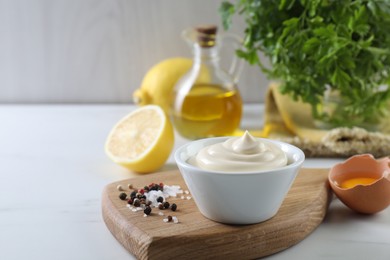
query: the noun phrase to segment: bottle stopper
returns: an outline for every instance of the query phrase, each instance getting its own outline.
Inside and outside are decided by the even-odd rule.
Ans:
[[[216,42],[217,26],[213,25],[206,25],[204,26],[200,26],[196,28],[197,36],[197,40],[201,47],[211,47],[215,46]]]

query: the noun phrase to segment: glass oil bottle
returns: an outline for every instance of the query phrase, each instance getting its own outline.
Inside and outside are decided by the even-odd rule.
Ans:
[[[216,43],[223,38],[217,37],[217,26],[206,26],[184,31],[183,35],[191,45],[193,49],[193,65],[189,72],[182,77],[177,83],[174,89],[171,104],[171,108],[170,113],[172,121],[177,131],[184,137],[190,139],[196,139],[208,137],[232,135],[237,128],[239,127],[242,113],[242,100],[236,85],[241,67],[235,56],[229,72],[224,71],[220,66],[219,45]]]

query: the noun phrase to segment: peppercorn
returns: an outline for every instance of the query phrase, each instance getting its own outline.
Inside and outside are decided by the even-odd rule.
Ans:
[[[139,193],[144,194],[145,190],[144,189],[140,189],[139,192]]]
[[[162,203],[164,200],[164,198],[160,196],[157,198],[157,202]]]
[[[165,209],[168,209],[170,205],[170,203],[166,201],[166,203],[165,201],[163,205]]]
[[[171,206],[171,210],[174,211],[176,211],[177,207],[177,206],[174,202]]]
[[[148,186],[144,186],[145,193],[146,192],[150,191],[149,190],[149,187]]]
[[[131,192],[130,196],[133,200],[136,196],[137,192],[136,191],[132,191],[134,192]]]
[[[139,198],[142,199],[146,199],[146,195],[143,195]]]
[[[133,200],[131,198],[128,200],[128,204],[132,205],[133,204]]]
[[[152,210],[150,206],[146,206],[144,210],[144,212],[146,215],[150,215],[150,214]]]
[[[122,200],[126,200],[127,196],[126,193],[120,193],[119,198]]]
[[[164,186],[164,184],[162,182],[158,185],[163,188]]]
[[[159,202],[158,207],[160,210],[164,209],[164,207],[162,203],[160,203]]]
[[[138,192],[137,191],[136,196],[139,200],[142,196],[142,194]]]
[[[147,200],[146,205],[149,206],[153,203],[149,200]]]
[[[139,207],[141,203],[140,204],[140,200],[136,198],[133,202],[133,204],[135,207]]]
[[[169,215],[167,218],[169,223],[170,222],[172,221],[172,216]]]
[[[140,201],[141,204],[146,204],[146,199],[141,198]]]

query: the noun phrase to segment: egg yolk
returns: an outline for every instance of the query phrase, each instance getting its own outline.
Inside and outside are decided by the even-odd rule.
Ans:
[[[367,177],[356,177],[358,178],[353,178],[343,181],[340,185],[341,188],[352,188],[358,185],[367,185],[371,184],[377,180],[378,179]]]

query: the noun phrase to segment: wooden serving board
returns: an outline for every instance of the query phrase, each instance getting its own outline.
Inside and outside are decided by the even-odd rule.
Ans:
[[[120,192],[116,188],[120,183],[124,188],[130,183],[140,188],[153,182],[158,183],[163,182],[168,185],[180,185],[185,191],[187,188],[178,170],[146,175],[109,184],[104,190],[102,198],[102,212],[104,220],[108,228],[114,236],[125,248],[139,259],[253,259],[269,255],[285,249],[301,241],[313,231],[322,221],[326,213],[331,197],[331,192],[327,181],[328,169],[301,169],[294,183],[276,216],[269,220],[258,224],[246,225],[228,225],[215,222],[204,217],[198,210],[193,199],[172,198],[166,199],[171,203],[175,203],[179,206],[175,213],[169,209],[161,211],[166,215],[160,217],[158,208],[152,208],[152,214],[145,218],[143,211],[133,212],[126,206],[127,202],[119,199]],[[180,223],[167,222],[162,221],[169,215],[178,217]],[[240,193],[232,187],[232,192]],[[131,192],[126,187],[126,193]]]

